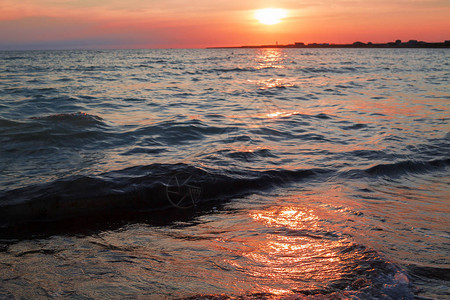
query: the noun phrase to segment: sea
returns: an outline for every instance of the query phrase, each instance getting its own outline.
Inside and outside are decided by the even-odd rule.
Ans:
[[[450,51],[446,49],[233,49],[68,50],[58,51],[0,51],[0,299],[421,299],[450,299]]]

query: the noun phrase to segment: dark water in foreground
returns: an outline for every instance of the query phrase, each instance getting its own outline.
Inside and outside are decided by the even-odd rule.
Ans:
[[[450,52],[445,49],[236,49],[232,50],[161,50],[0,52],[0,298],[134,298],[140,296],[182,298],[200,295],[218,295],[274,298],[283,297],[345,299],[450,299],[450,121]]]

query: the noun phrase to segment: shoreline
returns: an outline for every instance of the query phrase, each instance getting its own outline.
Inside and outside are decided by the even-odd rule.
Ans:
[[[398,40],[395,42],[383,43],[370,43],[355,42],[351,44],[341,44],[319,43],[314,43],[308,44],[302,43],[298,43],[283,45],[274,44],[266,45],[254,45],[232,46],[210,47],[205,48],[207,49],[235,49],[258,48],[323,48],[388,48],[404,49],[417,48],[450,48],[450,39],[443,42],[437,42],[433,43],[413,40],[406,42],[402,42]]]

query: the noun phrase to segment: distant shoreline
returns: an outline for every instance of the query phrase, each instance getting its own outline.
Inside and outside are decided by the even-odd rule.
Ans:
[[[398,40],[394,42],[382,43],[371,43],[355,42],[351,44],[342,44],[320,43],[314,43],[308,44],[297,42],[293,44],[281,45],[276,44],[268,45],[254,45],[214,47],[207,47],[207,49],[228,49],[251,48],[450,48],[450,39],[443,42],[437,42],[433,43],[415,40],[411,40],[407,42],[403,42]]]

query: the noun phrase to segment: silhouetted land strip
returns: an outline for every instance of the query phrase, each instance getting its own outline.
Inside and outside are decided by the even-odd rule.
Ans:
[[[341,44],[319,43],[314,43],[308,44],[297,42],[293,44],[281,45],[276,44],[274,45],[257,45],[226,47],[209,47],[209,49],[240,48],[450,48],[450,39],[443,42],[433,42],[433,43],[415,40],[411,40],[407,42],[403,42],[398,40],[394,42],[382,43],[371,43],[355,42],[351,44]]]

